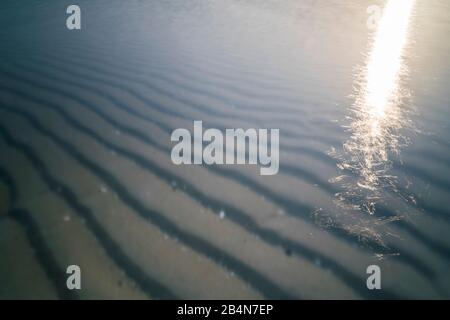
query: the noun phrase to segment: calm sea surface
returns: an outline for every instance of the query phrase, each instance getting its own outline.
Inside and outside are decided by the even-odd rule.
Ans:
[[[0,288],[0,298],[194,298],[353,298],[450,298],[450,41],[450,2],[443,0],[331,0],[263,0],[77,1],[81,9],[81,30],[66,29],[66,8],[72,1],[2,1],[0,5]],[[280,170],[276,176],[261,176],[255,165],[174,165],[170,159],[172,131],[177,128],[193,129],[193,120],[202,120],[204,128],[275,128],[280,130]],[[66,290],[66,267],[76,263],[82,270],[82,291]],[[382,290],[369,290],[366,285],[369,265],[380,266]],[[375,26],[368,25],[372,5],[379,6],[380,18]]]

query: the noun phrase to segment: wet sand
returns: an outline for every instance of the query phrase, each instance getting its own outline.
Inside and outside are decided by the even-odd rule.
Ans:
[[[10,39],[10,46],[0,48],[0,209],[0,280],[7,285],[0,287],[0,298],[51,299],[243,299],[286,298],[297,299],[448,298],[450,294],[448,271],[450,256],[449,167],[448,94],[441,86],[449,80],[448,45],[436,39],[450,29],[447,3],[435,0],[418,5],[411,20],[411,42],[405,53],[409,74],[402,84],[412,95],[397,107],[410,111],[404,119],[413,124],[396,131],[392,119],[386,130],[409,143],[400,148],[391,138],[384,176],[395,177],[376,185],[377,197],[359,184],[362,172],[346,167],[354,164],[343,146],[352,139],[354,90],[358,67],[365,66],[372,37],[365,25],[367,2],[348,3],[319,1],[287,2],[284,7],[272,1],[252,2],[219,1],[212,3],[178,1],[113,3],[105,10],[101,2],[82,2],[85,26],[76,34],[58,26],[59,5],[46,0],[39,5],[4,3],[12,17],[36,11],[37,15],[24,25],[10,19],[0,38]],[[257,166],[175,166],[170,159],[170,133],[177,128],[191,128],[194,120],[201,120],[211,128],[280,128],[280,173],[270,177],[260,176]],[[82,267],[82,291],[65,290],[66,267],[72,263]],[[366,268],[373,263],[382,268],[382,291],[371,291],[366,288]]]

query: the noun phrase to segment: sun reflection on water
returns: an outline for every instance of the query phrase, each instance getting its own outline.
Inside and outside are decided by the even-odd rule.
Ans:
[[[337,194],[341,204],[345,204],[349,208],[374,214],[377,202],[382,198],[381,193],[385,187],[391,186],[395,181],[395,177],[389,174],[392,159],[390,157],[399,152],[400,147],[407,143],[406,138],[400,134],[400,130],[409,125],[407,110],[405,102],[409,95],[407,89],[402,83],[402,79],[407,73],[405,61],[405,49],[408,43],[409,27],[415,0],[389,0],[387,3],[377,27],[365,66],[356,76],[355,84],[357,88],[354,99],[354,103],[350,110],[350,123],[347,128],[351,134],[350,139],[343,144],[343,151],[338,166],[345,174],[331,181],[341,183],[344,191]]]

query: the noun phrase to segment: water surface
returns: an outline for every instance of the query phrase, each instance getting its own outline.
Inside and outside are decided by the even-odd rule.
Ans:
[[[2,298],[437,298],[449,298],[450,220],[450,126],[448,82],[450,78],[448,34],[450,30],[449,3],[443,0],[329,1],[222,0],[212,1],[136,1],[79,1],[82,12],[82,30],[68,31],[65,26],[67,1],[3,1],[1,5],[0,92],[0,273]],[[280,172],[274,176],[260,176],[256,166],[175,166],[170,160],[170,133],[177,128],[191,128],[195,119],[210,128],[280,128]],[[69,293],[65,287],[65,268],[74,263],[83,270],[83,290]],[[382,291],[366,289],[366,268],[374,263],[382,269]],[[368,7],[375,4],[383,10],[378,25],[372,29],[367,27]]]

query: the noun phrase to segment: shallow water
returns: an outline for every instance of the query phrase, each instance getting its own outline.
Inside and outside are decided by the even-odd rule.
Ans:
[[[67,1],[1,1],[0,86],[0,260],[1,298],[416,298],[450,298],[450,222],[450,129],[448,81],[450,77],[450,44],[446,39],[450,29],[449,3],[443,0],[373,1],[224,1],[102,1],[79,1],[82,13],[82,30],[68,31],[65,26]],[[273,176],[262,176],[254,165],[175,165],[170,161],[171,133],[175,128],[192,128],[194,120],[202,120],[205,128],[280,128],[280,172]],[[72,292],[65,288],[66,266],[77,263],[83,271],[83,290]],[[382,290],[368,290],[366,268],[374,264],[381,267]],[[385,9],[376,29],[367,28],[368,6],[375,4]]]

